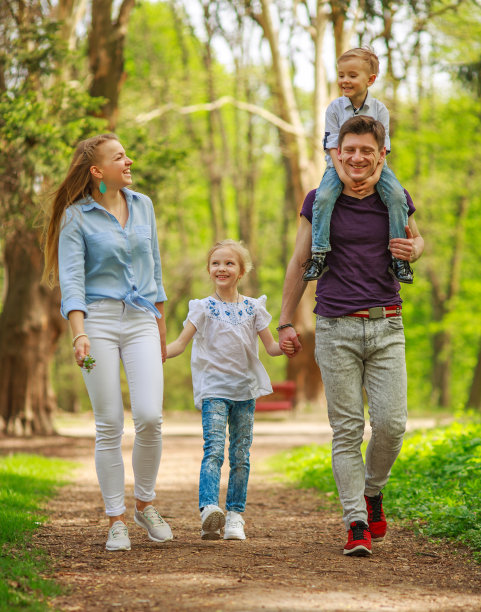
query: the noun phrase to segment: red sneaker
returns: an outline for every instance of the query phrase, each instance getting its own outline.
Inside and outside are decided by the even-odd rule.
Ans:
[[[368,514],[368,524],[372,539],[375,543],[383,540],[387,530],[387,524],[382,505],[383,494],[379,493],[377,496],[371,497],[365,496],[366,505]]]
[[[345,546],[343,552],[345,555],[358,556],[367,556],[372,554],[371,545],[371,535],[368,526],[361,521],[350,523],[350,528],[348,531],[348,541]]]

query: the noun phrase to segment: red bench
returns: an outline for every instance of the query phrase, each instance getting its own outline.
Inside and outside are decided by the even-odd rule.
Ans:
[[[292,410],[294,407],[294,401],[296,390],[296,383],[293,381],[284,381],[282,382],[272,383],[273,393],[269,395],[258,398],[256,402],[256,412],[269,411],[279,411]]]

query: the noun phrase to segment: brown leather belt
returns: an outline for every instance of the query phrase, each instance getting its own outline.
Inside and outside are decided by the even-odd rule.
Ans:
[[[402,311],[402,307],[399,305],[392,305],[394,306],[378,307],[373,307],[368,309],[360,310],[349,314],[346,316],[365,318],[374,319],[381,318],[385,318],[397,316],[401,316]]]

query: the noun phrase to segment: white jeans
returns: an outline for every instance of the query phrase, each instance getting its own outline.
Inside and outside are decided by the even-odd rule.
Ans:
[[[148,502],[155,498],[155,485],[162,451],[161,425],[162,421],[163,375],[160,341],[157,324],[153,314],[128,307],[124,302],[105,298],[88,306],[89,315],[85,322],[85,330],[89,337],[91,345],[90,353],[97,363],[91,372],[82,371],[95,417],[96,431],[95,460],[98,479],[108,516],[117,516],[125,513],[124,488],[124,467],[121,449],[124,421],[124,415],[120,379],[120,361],[123,362],[129,388],[132,414],[135,427],[135,438],[132,460],[135,483],[134,490],[135,499]]]

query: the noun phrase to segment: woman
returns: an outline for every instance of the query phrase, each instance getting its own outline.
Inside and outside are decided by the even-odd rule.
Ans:
[[[135,481],[135,523],[147,530],[150,540],[161,542],[173,539],[171,529],[152,504],[162,445],[161,434],[163,386],[162,364],[166,355],[166,332],[163,303],[166,299],[163,286],[155,218],[151,200],[146,196],[130,190],[132,161],[115,135],[105,134],[82,141],[77,147],[70,168],[53,201],[46,243],[44,278],[52,284],[59,279],[62,296],[61,313],[70,322],[76,363],[81,367],[95,417],[96,430],[95,461],[99,483],[110,525],[106,547],[108,551],[130,550],[131,546],[125,519],[124,484],[124,468],[121,450],[124,415],[120,382],[120,359],[123,363],[128,382],[135,433],[132,461]],[[95,369],[88,364],[95,359]]]

